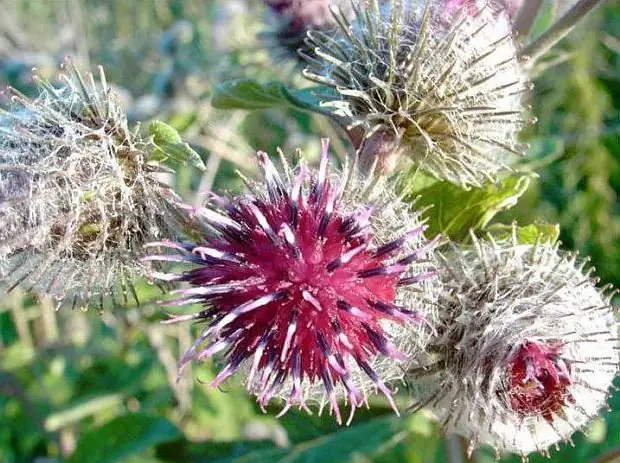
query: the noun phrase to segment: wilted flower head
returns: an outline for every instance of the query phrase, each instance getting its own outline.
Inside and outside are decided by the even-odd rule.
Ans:
[[[250,194],[225,199],[215,196],[212,204],[197,211],[209,229],[198,243],[153,243],[178,250],[176,255],[155,255],[146,259],[191,263],[195,268],[179,274],[156,274],[162,280],[188,282],[191,287],[175,291],[183,297],[169,304],[176,305],[198,303],[206,306],[201,312],[173,317],[171,321],[196,320],[206,322],[205,329],[181,360],[181,365],[192,360],[203,360],[223,350],[226,363],[211,385],[217,386],[241,369],[249,391],[257,395],[262,407],[274,396],[285,400],[287,409],[295,404],[306,410],[308,401],[326,402],[340,423],[339,399],[347,399],[351,408],[350,420],[369,394],[380,390],[392,402],[388,382],[402,377],[402,367],[413,362],[428,337],[433,315],[423,297],[431,299],[433,268],[425,257],[435,244],[425,240],[419,214],[397,200],[384,188],[373,188],[345,172],[340,178],[328,168],[326,140],[318,173],[301,164],[296,173],[287,165],[280,174],[265,153],[257,153],[264,178],[259,182],[249,182]],[[391,341],[395,332],[401,333],[402,342],[396,345]],[[410,358],[402,356],[406,349]]]
[[[89,74],[85,79],[69,64],[60,79],[64,81],[59,89],[38,78],[39,94],[35,100],[28,98],[9,88],[12,105],[9,111],[0,111],[0,274],[3,286],[11,288],[18,285],[50,295],[59,300],[81,305],[95,300],[101,309],[104,296],[111,295],[115,304],[130,293],[135,297],[132,280],[141,267],[140,260],[144,243],[157,239],[178,236],[182,210],[175,205],[177,199],[173,192],[156,178],[157,167],[146,164],[150,144],[128,129],[126,119],[101,70],[99,83]]]
[[[497,172],[508,165],[519,152],[517,135],[523,124],[522,95],[526,88],[526,77],[519,64],[509,22],[504,16],[497,17],[489,7],[472,14],[463,12],[447,21],[445,1],[390,0],[385,2],[370,0],[365,7],[355,6],[355,21],[351,23],[344,17],[340,17],[338,34],[331,35],[316,31],[309,32],[308,46],[314,51],[303,74],[315,82],[334,88],[334,97],[324,96],[324,106],[333,108],[333,113],[350,127],[362,127],[367,143],[361,146],[360,155],[363,165],[376,158],[380,165],[393,162],[388,158],[409,159],[435,176],[462,185],[478,185],[487,179],[494,179]],[[378,147],[374,137],[380,138],[385,149]]]
[[[522,245],[514,243],[499,244],[475,241],[475,248],[442,255],[445,289],[440,296],[438,336],[429,343],[428,351],[432,352],[423,368],[410,372],[418,405],[431,407],[448,431],[460,433],[470,439],[472,447],[477,444],[491,445],[499,452],[507,451],[525,455],[534,451],[545,453],[550,445],[569,439],[573,433],[587,425],[604,405],[618,368],[618,324],[609,300],[573,256],[562,256],[552,244]]]
[[[311,53],[304,41],[308,30],[314,30],[329,31],[336,27],[333,15],[330,10],[330,6],[340,8],[344,11],[350,11],[349,0],[263,0],[273,14],[271,18],[272,26],[265,36],[276,52],[275,59],[283,55],[296,59],[298,58],[297,50],[302,50],[305,54]]]

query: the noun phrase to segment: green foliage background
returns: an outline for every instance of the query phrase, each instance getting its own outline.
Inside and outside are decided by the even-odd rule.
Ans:
[[[277,421],[273,413],[263,414],[238,382],[217,391],[207,386],[218,366],[208,363],[190,368],[176,382],[176,361],[192,340],[192,327],[159,325],[163,315],[154,303],[103,314],[65,310],[55,312],[50,301],[15,291],[0,300],[0,463],[25,462],[345,462],[426,462],[463,461],[462,441],[442,438],[431,419],[422,413],[399,420],[379,397],[369,410],[360,410],[352,426],[338,428],[329,417],[306,416],[293,410]],[[289,154],[298,146],[316,157],[319,136],[329,136],[338,158],[343,159],[347,145],[323,118],[278,103],[276,108],[251,112],[214,110],[209,103],[215,85],[235,76],[297,83],[291,68],[272,62],[254,40],[260,24],[258,3],[221,0],[67,0],[48,2],[37,0],[0,0],[0,83],[8,83],[27,93],[33,91],[29,70],[35,66],[41,75],[51,77],[67,53],[84,69],[102,63],[134,120],[162,119],[174,126],[201,156],[207,171],[182,166],[174,179],[178,191],[190,202],[199,203],[203,190],[238,191],[242,185],[234,171],[254,172],[253,150],[274,151],[279,145]],[[501,231],[493,222],[547,223],[550,235],[560,223],[563,246],[590,255],[602,281],[620,285],[620,4],[610,1],[569,36],[553,54],[564,61],[539,74],[531,105],[540,122],[523,136],[532,147],[521,168],[539,173],[538,177],[521,174],[530,183],[517,205],[507,211],[505,194],[518,186],[513,178],[492,189],[492,203],[479,201],[479,192],[468,193],[469,212],[462,218],[452,214],[438,228],[457,236],[470,226]],[[575,435],[575,448],[563,445],[551,454],[553,462],[610,461],[620,450],[620,394],[611,399],[612,408],[584,434]],[[473,453],[474,462],[494,461],[492,452],[484,448]],[[309,103],[310,92],[285,96],[297,106]],[[152,301],[160,297],[155,289],[143,284],[141,298]],[[269,99],[254,98],[256,108],[273,107]],[[444,200],[449,213],[452,199],[466,193],[458,192]],[[398,399],[404,409],[408,400],[404,389]],[[433,184],[419,187],[432,192]],[[507,455],[502,461],[519,461]]]

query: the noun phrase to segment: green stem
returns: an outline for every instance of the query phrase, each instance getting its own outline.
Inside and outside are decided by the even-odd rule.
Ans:
[[[453,434],[448,436],[445,442],[447,453],[447,463],[464,463],[469,460],[469,461],[473,461],[468,456],[466,451],[468,447],[468,443],[466,439],[458,435]]]
[[[522,58],[528,58],[534,61],[544,54],[568,34],[580,20],[586,16],[593,9],[604,2],[606,0],[580,0],[560,19],[544,33],[530,44],[524,48],[520,54]]]
[[[618,458],[620,458],[620,447],[615,447],[617,448],[613,448],[595,459],[592,463],[612,463],[618,461]]]

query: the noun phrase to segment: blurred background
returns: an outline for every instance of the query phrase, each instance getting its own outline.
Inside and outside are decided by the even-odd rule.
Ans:
[[[352,426],[338,428],[329,417],[306,416],[293,410],[277,421],[273,413],[263,414],[239,383],[231,382],[218,391],[207,386],[217,369],[209,362],[186,370],[178,383],[176,361],[193,339],[190,325],[161,326],[162,316],[155,303],[108,312],[54,311],[52,302],[16,291],[0,298],[0,463],[27,462],[348,462],[465,462],[461,440],[442,438],[433,422],[423,413],[398,420],[380,397],[369,410],[359,410]],[[273,152],[280,145],[287,153],[300,146],[311,157],[317,155],[319,135],[331,137],[335,153],[342,159],[348,146],[323,118],[286,109],[250,112],[214,110],[208,102],[215,84],[234,78],[278,79],[302,86],[291,63],[273,61],[259,36],[267,19],[261,2],[246,0],[0,0],[0,87],[11,85],[32,96],[35,89],[30,76],[33,67],[44,77],[53,78],[66,55],[85,71],[101,64],[134,123],[159,118],[176,127],[205,160],[206,173],[183,167],[172,180],[178,192],[190,203],[200,203],[204,190],[237,191],[243,187],[234,170],[253,174],[255,149]],[[564,40],[549,59],[558,63],[537,73],[532,110],[540,122],[523,135],[532,148],[523,166],[540,173],[518,205],[498,218],[503,221],[560,223],[563,246],[589,256],[603,282],[620,285],[620,2],[608,1]],[[583,434],[574,436],[575,449],[565,444],[551,454],[553,462],[620,462],[620,394],[611,399],[612,408]],[[473,462],[494,462],[493,452],[483,448],[473,453]],[[142,299],[157,299],[156,289],[142,285]],[[548,13],[536,26],[535,34],[547,27]],[[402,409],[407,405],[406,390],[400,398]],[[502,462],[521,461],[515,457],[503,457]]]

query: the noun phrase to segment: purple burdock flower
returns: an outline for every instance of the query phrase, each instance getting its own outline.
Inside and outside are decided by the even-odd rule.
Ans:
[[[153,255],[147,260],[192,263],[196,268],[177,274],[154,274],[158,278],[189,283],[190,287],[175,291],[183,297],[167,304],[178,306],[196,303],[204,305],[204,310],[194,314],[174,316],[169,322],[191,320],[206,321],[205,329],[181,360],[181,366],[192,360],[202,360],[224,350],[226,363],[212,383],[215,388],[239,370],[244,371],[248,390],[256,395],[262,407],[275,396],[285,399],[284,412],[294,404],[308,411],[307,401],[327,403],[340,424],[339,398],[347,400],[351,408],[350,422],[356,409],[365,402],[368,395],[381,390],[396,411],[388,382],[401,378],[403,364],[415,359],[417,345],[420,352],[428,338],[433,317],[428,299],[431,295],[434,271],[426,256],[436,244],[425,240],[418,214],[392,196],[388,189],[364,184],[347,169],[340,177],[328,172],[328,142],[324,140],[320,168],[316,172],[302,165],[296,173],[286,165],[281,176],[265,153],[258,152],[258,160],[265,182],[248,182],[251,193],[229,198],[214,197],[210,205],[195,211],[205,222],[207,232],[199,243],[153,243],[179,251],[178,255]],[[396,346],[391,340],[394,331],[400,331],[403,342]],[[407,343],[408,359],[401,353]]]
[[[265,5],[270,9],[273,14],[271,20],[270,30],[264,36],[276,51],[274,58],[278,58],[283,54],[298,60],[297,51],[301,50],[306,54],[311,53],[304,41],[308,30],[317,30],[328,31],[336,26],[330,7],[337,7],[345,11],[350,11],[349,0],[264,0]]]
[[[570,360],[562,359],[562,343],[532,342],[528,341],[522,345],[510,360],[508,371],[507,391],[511,408],[522,416],[535,415],[540,415],[548,422],[553,423],[553,414],[562,413],[562,407],[576,402],[570,391],[572,383]]]

